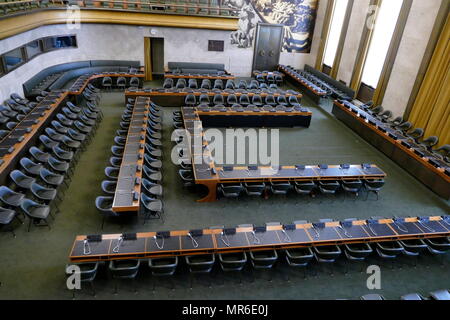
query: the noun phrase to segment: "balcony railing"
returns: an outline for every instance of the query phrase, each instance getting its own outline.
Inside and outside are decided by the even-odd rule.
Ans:
[[[223,0],[107,0],[103,1],[89,0],[31,0],[0,0],[0,18],[12,14],[27,12],[38,9],[53,8],[62,8],[68,5],[77,5],[82,9],[111,10],[158,13],[167,13],[185,15],[218,16],[232,16],[236,17],[239,10],[223,5]]]

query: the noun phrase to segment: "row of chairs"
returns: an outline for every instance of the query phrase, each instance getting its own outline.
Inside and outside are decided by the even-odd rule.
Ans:
[[[102,86],[104,89],[108,89],[117,88],[124,91],[127,86],[127,78],[122,76],[117,77],[116,81],[113,85],[113,81],[111,77],[107,76],[102,78]],[[138,77],[131,77],[128,83],[128,87],[139,87],[140,82]]]
[[[209,254],[184,256],[183,260],[190,274],[190,287],[192,288],[195,275],[211,275],[217,261],[223,273],[239,273],[239,280],[242,284],[242,272],[249,267],[253,270],[270,270],[284,261],[290,267],[304,270],[304,277],[306,278],[306,269],[314,261],[319,265],[333,265],[342,255],[350,263],[363,262],[374,252],[380,259],[394,261],[398,256],[417,257],[426,251],[434,255],[444,255],[450,248],[449,238],[438,238],[436,239],[423,239],[382,242],[373,244],[355,244],[333,245],[283,249],[279,250],[272,249],[257,251]],[[109,270],[113,279],[120,280],[125,279],[134,281],[139,273],[142,261],[146,263],[151,274],[155,279],[161,277],[172,278],[180,267],[180,259],[177,255],[172,257],[153,258],[142,260],[121,260],[109,262]],[[79,264],[82,281],[90,283],[95,295],[93,283],[100,263]],[[273,226],[281,226],[279,222],[266,223],[266,227]],[[243,228],[254,227],[251,223],[237,226]],[[292,222],[296,224],[307,224],[306,220]],[[334,221],[331,219],[321,219],[320,222],[324,223]],[[224,226],[214,226],[210,229],[224,228]],[[348,262],[345,272],[349,273]],[[357,218],[352,218],[345,221],[353,221]],[[117,282],[114,290],[117,294]],[[155,288],[155,281],[153,281],[153,291]],[[271,274],[268,281],[272,281]],[[175,285],[172,281],[172,290]],[[285,279],[289,281],[287,274]]]
[[[11,94],[9,99],[5,100],[3,104],[0,105],[0,139],[2,139],[22,121],[28,113],[29,114],[37,105],[37,103],[24,98],[15,93]]]
[[[211,103],[209,95],[205,94],[201,94],[198,98],[193,94],[187,94],[185,100],[185,106],[191,106],[202,105],[207,106],[211,105],[232,106],[236,104],[239,104],[245,107],[249,105],[262,106],[264,105],[275,106],[279,105],[296,107],[294,106],[300,106],[300,102],[297,97],[292,95],[288,96],[282,95],[276,96],[272,95],[268,95],[263,98],[262,96],[258,95],[253,95],[250,97],[249,95],[245,94],[240,95],[239,97],[233,94],[230,94],[226,96],[219,94],[214,95]]]
[[[428,298],[423,295],[419,293],[412,293],[401,296],[400,300],[412,300],[416,301],[425,300],[450,300],[450,291],[446,289],[441,289],[443,290],[439,290],[431,292],[430,292]],[[383,295],[377,294],[368,294],[360,297],[360,300],[387,300]]]
[[[440,159],[450,163],[450,145],[443,145],[439,148],[435,148],[439,142],[439,137],[435,136],[431,136],[427,138],[424,137],[424,129],[420,128],[414,128],[412,123],[404,120],[402,116],[399,116],[393,119],[393,113],[389,110],[385,110],[381,105],[375,106],[372,101],[360,107],[368,113],[387,124],[393,128],[401,132],[415,142],[422,146],[425,149],[434,153]]]
[[[277,83],[272,83],[269,85],[265,83],[260,83],[254,79],[249,82],[245,80],[239,80],[239,82],[228,78],[224,86],[224,81],[220,79],[216,79],[213,83],[208,79],[202,79],[199,86],[197,79],[191,79],[193,78],[187,80],[184,78],[175,79],[171,78],[165,78],[163,84],[163,88],[169,89],[172,88],[182,89],[185,88],[198,89],[198,88],[210,90],[211,89],[216,89],[223,90],[225,89],[234,90],[238,89],[245,90],[272,89],[278,89]]]
[[[274,195],[287,195],[292,192],[294,192],[299,195],[310,196],[314,196],[320,194],[327,196],[336,195],[339,190],[343,191],[345,195],[348,194],[353,195],[355,199],[364,191],[366,192],[366,201],[371,193],[376,194],[378,201],[379,193],[386,182],[382,179],[369,179],[361,180],[357,179],[355,180],[323,181],[306,181],[284,182],[272,182],[268,183],[260,182],[251,182],[227,184],[219,184],[218,189],[219,195],[228,198],[238,198],[244,194],[248,196],[262,196],[270,193]]]
[[[147,122],[146,137],[146,142],[144,152],[143,176],[141,182],[142,191],[140,197],[143,213],[144,211],[144,225],[148,219],[156,218],[160,220],[164,211],[162,199],[163,199],[162,176],[162,124],[162,112],[159,106],[152,103],[150,109],[149,118]],[[121,217],[120,213],[117,213],[112,210],[112,206],[116,189],[118,182],[120,169],[122,162],[129,128],[133,111],[135,99],[130,98],[122,115],[122,120],[114,138],[114,144],[111,148],[112,157],[110,157],[109,164],[105,169],[105,175],[107,180],[102,181],[101,186],[104,195],[97,197],[95,204],[97,209],[103,217],[102,222],[102,230],[106,217]]]
[[[91,100],[88,107],[79,107],[68,101],[67,106],[62,108],[62,112],[57,114],[55,118],[39,137],[40,147],[32,146],[29,150],[29,156],[22,157],[19,162],[19,167],[9,173],[13,188],[6,186],[0,186],[0,199],[4,205],[0,210],[0,224],[10,226],[10,230],[14,234],[11,224],[22,213],[29,218],[28,232],[32,224],[41,225],[43,221],[50,228],[47,220],[49,215],[53,218],[51,206],[59,212],[58,203],[61,199],[59,194],[64,186],[68,186],[80,153],[90,140],[90,136],[94,132],[93,128],[101,118],[100,110]],[[85,131],[78,131],[79,128]],[[96,90],[92,88],[86,90]],[[64,121],[64,124],[59,121]]]
[[[270,72],[266,70],[263,71],[255,70],[254,69],[253,73],[255,76],[255,78],[259,83],[276,84],[279,86],[283,84],[283,76],[280,72],[276,71]]]

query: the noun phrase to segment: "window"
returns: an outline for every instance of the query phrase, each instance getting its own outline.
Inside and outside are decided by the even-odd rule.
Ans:
[[[26,50],[27,58],[30,59],[35,56],[41,53],[42,53],[40,42],[41,41],[37,40],[31,42],[26,45]]]
[[[327,40],[324,56],[324,60],[323,62],[327,67],[332,69],[335,58],[341,34],[347,8],[348,0],[335,0],[334,7],[331,20],[329,34]]]
[[[66,48],[72,48],[77,47],[77,40],[75,35],[69,35],[67,36],[55,36],[38,39],[30,42],[20,47],[0,55],[0,77],[1,77],[37,56],[46,52]]]
[[[373,88],[377,87],[383,67],[395,29],[402,5],[403,0],[391,0],[382,2],[376,22],[372,40],[371,41],[363,71],[361,80],[364,84]]]
[[[44,47],[46,51],[49,51],[62,48],[72,47],[76,47],[76,40],[75,36],[61,36],[59,37],[52,37],[44,38],[43,43],[44,41]]]
[[[18,48],[4,54],[3,57],[6,69],[6,71],[10,71],[14,69],[20,65],[24,62],[23,51],[22,53],[22,48]]]

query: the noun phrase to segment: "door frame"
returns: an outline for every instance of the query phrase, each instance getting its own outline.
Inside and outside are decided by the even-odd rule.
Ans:
[[[258,22],[257,26],[255,29],[255,38],[253,48],[253,53],[252,68],[252,72],[251,70],[252,74],[254,69],[255,71],[255,65],[256,57],[257,51],[256,53],[257,46],[259,39],[259,31],[261,26],[268,26],[272,27],[272,26],[276,27],[281,27],[282,29],[282,38],[280,42],[279,52],[281,55],[282,44],[283,46],[284,30],[284,25],[282,24],[275,24]]]
[[[144,37],[144,62],[145,66],[144,77],[145,81],[152,81],[153,79],[152,69],[151,44],[151,37]]]

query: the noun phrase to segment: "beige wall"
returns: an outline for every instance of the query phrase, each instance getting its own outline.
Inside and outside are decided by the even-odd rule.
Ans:
[[[382,105],[386,109],[390,110],[397,116],[402,116],[405,110],[425,52],[441,2],[441,0],[414,0],[398,52]]]
[[[337,76],[337,80],[343,80],[348,86],[350,83],[359,47],[360,41],[367,17],[370,0],[355,0],[353,6],[348,29],[345,41],[342,55]]]

